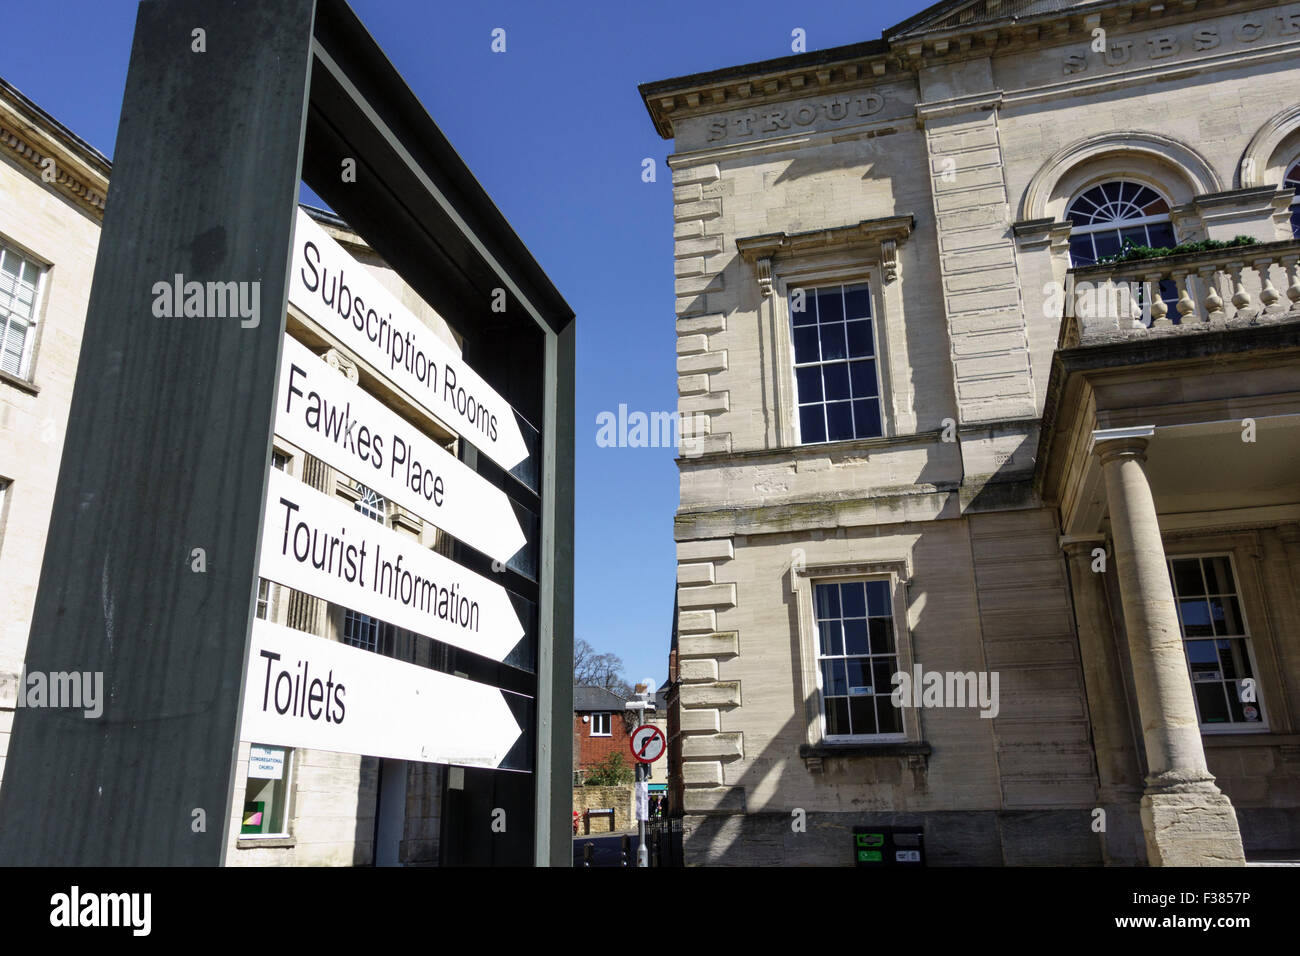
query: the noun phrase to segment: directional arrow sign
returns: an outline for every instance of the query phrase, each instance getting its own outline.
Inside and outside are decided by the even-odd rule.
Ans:
[[[355,260],[301,209],[297,212],[288,300],[356,353],[419,406],[431,412],[508,471],[529,456],[512,407],[467,365],[457,352],[417,318],[362,265]]]
[[[286,337],[283,342],[275,427],[276,434],[500,562],[507,563],[526,541],[506,494],[500,490],[294,340]]]
[[[240,739],[250,742],[436,763],[495,768],[499,765],[521,733],[501,690],[260,620],[254,621],[245,685]]]
[[[498,661],[503,660],[525,633],[505,588],[469,570],[280,471],[270,471],[266,515],[263,519],[259,576]]]

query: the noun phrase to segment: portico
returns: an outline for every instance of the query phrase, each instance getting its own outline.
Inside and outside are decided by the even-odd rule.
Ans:
[[[1291,733],[1281,702],[1289,698],[1286,635],[1297,627],[1294,588],[1269,588],[1265,554],[1283,551],[1300,481],[1300,394],[1282,370],[1300,348],[1300,311],[1256,311],[1155,329],[1094,325],[1066,316],[1052,369],[1036,474],[1045,501],[1059,505],[1097,757],[1099,796],[1120,827],[1102,838],[1107,858],[1119,862],[1134,849],[1133,801],[1140,792],[1140,822],[1149,865],[1241,865],[1244,861],[1239,812],[1212,770],[1230,737],[1237,746],[1260,748],[1265,733]],[[1211,559],[1232,579],[1196,588],[1194,569]],[[1233,654],[1243,663],[1240,672],[1229,673]],[[1218,682],[1228,697],[1221,713]]]

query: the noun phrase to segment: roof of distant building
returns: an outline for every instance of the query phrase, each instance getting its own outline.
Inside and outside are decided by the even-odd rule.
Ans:
[[[623,710],[627,699],[619,695],[600,687],[585,685],[579,685],[574,687],[574,704],[573,708],[575,712],[586,712]]]

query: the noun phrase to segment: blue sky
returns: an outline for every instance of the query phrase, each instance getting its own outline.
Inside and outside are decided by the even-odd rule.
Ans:
[[[752,0],[743,3],[519,2],[438,3],[415,0],[351,0],[352,6],[578,315],[576,579],[576,636],[624,658],[629,679],[665,679],[675,575],[673,516],[678,504],[678,475],[672,448],[598,448],[596,417],[621,405],[648,413],[676,408],[671,182],[664,161],[673,144],[657,137],[636,89],[638,84],[791,54],[791,31],[802,27],[809,51],[868,40],[928,5],[831,0],[797,4]],[[2,76],[93,146],[112,157],[135,16],[134,0],[7,3]],[[654,184],[641,181],[642,159],[655,158],[659,176]],[[506,29],[506,53],[490,52],[492,29]]]

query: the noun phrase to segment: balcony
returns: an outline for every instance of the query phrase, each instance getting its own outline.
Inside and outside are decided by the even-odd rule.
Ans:
[[[1065,349],[1208,333],[1255,326],[1287,324],[1300,321],[1300,241],[1287,240],[1147,259],[1093,265],[1069,270],[1065,284],[1063,316],[1058,348]]]

